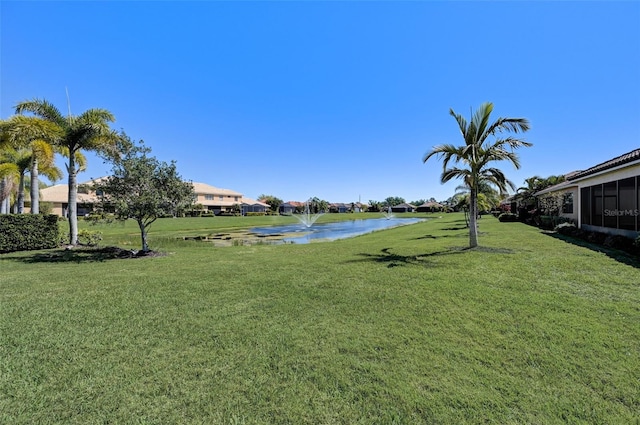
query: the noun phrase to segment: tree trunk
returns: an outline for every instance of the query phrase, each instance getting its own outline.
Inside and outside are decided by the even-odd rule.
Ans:
[[[17,198],[17,213],[19,214],[23,214],[24,212],[24,188],[25,184],[24,180],[25,176],[24,172],[20,174],[20,177]]]
[[[69,154],[68,181],[68,209],[69,233],[69,241],[70,245],[77,245],[78,243],[77,205],[77,171],[75,165],[75,152],[70,151]]]
[[[30,190],[31,204],[31,214],[39,214],[39,195],[38,172],[38,164],[35,152],[34,152],[30,170],[31,178],[31,186]]]
[[[10,198],[9,194],[7,190],[6,178],[2,178],[4,179],[0,179],[0,214],[7,214],[10,212],[9,205],[9,198]]]
[[[478,246],[477,216],[477,209],[478,211],[477,202],[477,188],[472,187],[470,195],[469,230],[469,247],[474,248]]]
[[[146,228],[142,220],[137,220],[141,232],[142,250],[145,253],[149,251],[147,237],[147,233]]]

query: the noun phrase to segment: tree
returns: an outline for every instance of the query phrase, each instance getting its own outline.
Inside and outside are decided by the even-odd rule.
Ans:
[[[68,209],[69,231],[69,243],[75,246],[78,242],[77,211],[77,174],[79,170],[79,165],[76,161],[78,153],[83,150],[94,151],[106,157],[114,157],[118,155],[120,135],[111,129],[109,124],[115,121],[113,114],[107,110],[98,108],[90,109],[77,116],[69,114],[65,117],[57,108],[46,100],[35,99],[18,103],[15,109],[16,114],[22,114],[27,112],[55,124],[61,132],[61,136],[56,142],[68,160],[67,164],[68,180]]]
[[[17,178],[19,171],[19,167],[14,161],[10,160],[12,154],[11,150],[6,149],[1,152],[0,161],[0,214],[8,214],[10,211],[11,196],[17,183]]]
[[[282,205],[283,201],[275,196],[263,194],[258,197],[259,201],[268,204],[270,207],[270,211],[274,213],[276,213],[279,209],[280,205]]]
[[[387,207],[391,206],[391,207],[402,204],[406,202],[404,198],[400,197],[387,197],[384,202]]]
[[[38,181],[40,168],[42,168],[45,175],[53,180],[61,178],[61,173],[54,163],[54,157],[55,153],[54,146],[60,139],[62,135],[62,131],[56,124],[41,118],[16,115],[6,120],[0,122],[1,144],[17,149],[24,148],[31,150],[30,156],[21,152],[23,160],[20,165],[20,181],[18,199],[18,212],[22,214],[24,206],[24,173],[28,165],[31,178],[31,214],[39,214],[39,186]]]
[[[369,200],[368,205],[369,205],[368,210],[370,212],[380,212],[382,207],[382,203],[378,201],[373,200]]]
[[[309,208],[310,213],[315,214],[324,213],[328,211],[329,209],[329,202],[325,200],[321,199],[317,197],[313,197],[308,200]]]
[[[537,176],[530,177],[524,180],[525,185],[517,189],[515,198],[520,202],[522,207],[529,209],[535,207],[537,202],[534,194],[551,186],[561,183],[565,181],[565,176],[561,175],[551,175],[550,177],[544,178]]]
[[[26,178],[25,173],[35,162],[33,157],[39,155],[37,147],[40,143],[34,142],[31,150],[24,148],[16,150],[12,149],[5,149],[0,156],[0,162],[3,170],[1,174],[6,175],[11,175],[18,181],[14,209],[14,211],[21,215],[24,211]],[[41,161],[40,172],[50,180],[54,181],[61,178],[61,171],[53,162],[52,156],[51,159],[46,161]],[[33,211],[34,203],[34,192],[39,199],[39,185],[34,188],[33,173],[29,183],[31,195],[32,213],[39,213],[38,201],[36,200],[36,212]],[[46,152],[50,146],[44,142],[40,142],[45,147],[43,148]],[[38,184],[37,177],[34,184]]]
[[[521,139],[510,136],[500,137],[501,133],[506,132],[520,133],[528,131],[530,127],[529,121],[524,118],[500,118],[490,123],[490,116],[493,110],[493,104],[488,102],[482,104],[471,117],[471,122],[467,122],[465,118],[450,109],[450,115],[454,117],[462,134],[465,144],[460,146],[446,144],[434,146],[422,159],[425,164],[432,156],[440,156],[443,160],[443,171],[441,175],[441,182],[445,183],[454,178],[460,178],[469,189],[470,200],[469,204],[469,245],[472,249],[478,245],[477,217],[478,213],[478,189],[481,182],[485,182],[495,186],[502,192],[506,191],[507,186],[513,187],[512,183],[507,180],[503,172],[497,168],[491,166],[493,162],[506,160],[512,163],[516,169],[520,166],[519,159],[515,152],[516,148],[532,146],[532,144]],[[451,162],[454,166],[449,168]]]
[[[118,220],[134,219],[138,224],[141,234],[142,249],[145,253],[149,251],[147,236],[149,228],[158,218],[168,215],[176,215],[180,210],[185,209],[192,205],[195,200],[193,185],[189,182],[183,181],[177,171],[175,161],[168,163],[158,161],[155,157],[149,156],[150,149],[141,144],[128,150],[121,159],[113,161],[112,175],[96,183],[94,188],[101,199],[100,204],[103,209],[113,209]]]

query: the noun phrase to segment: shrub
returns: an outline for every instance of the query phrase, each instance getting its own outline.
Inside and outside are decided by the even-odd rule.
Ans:
[[[53,203],[51,202],[44,202],[44,201],[39,203],[39,213],[42,214],[47,215],[52,214],[53,210]]]
[[[78,240],[82,245],[93,246],[97,246],[102,239],[102,232],[98,231],[93,231],[85,229],[81,229],[78,233]]]
[[[606,247],[628,251],[632,251],[634,241],[632,239],[619,235],[608,235],[602,244]]]
[[[574,224],[569,222],[565,222],[558,225],[554,228],[554,230],[561,234],[569,236],[575,236],[578,229],[577,228]]]
[[[0,215],[0,252],[7,252],[42,249],[55,248],[58,244],[58,218],[56,215],[28,214],[22,214],[18,215]]]
[[[518,221],[518,217],[516,214],[510,213],[503,213],[499,215],[498,218],[500,222],[513,222]]]

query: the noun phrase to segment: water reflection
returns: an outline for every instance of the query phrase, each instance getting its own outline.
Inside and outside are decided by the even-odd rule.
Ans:
[[[340,239],[348,238],[380,230],[411,224],[426,220],[423,218],[397,218],[368,219],[353,220],[322,224],[316,224],[308,228],[299,224],[295,224],[279,226],[253,228],[250,232],[260,235],[295,234],[301,234],[299,235],[283,237],[284,242],[301,244],[308,243],[314,240],[326,240],[330,241]]]

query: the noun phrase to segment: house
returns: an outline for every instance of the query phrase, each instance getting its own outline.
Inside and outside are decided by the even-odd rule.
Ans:
[[[67,217],[68,213],[68,184],[57,184],[40,190],[40,203],[50,203],[52,207],[51,213],[63,217]],[[93,210],[93,206],[98,200],[95,192],[90,189],[90,182],[78,184],[77,195],[77,216],[84,216]]]
[[[544,204],[545,200],[551,200],[560,216],[574,220],[580,228],[586,230],[626,236],[634,238],[638,236],[640,229],[640,148],[629,152],[581,171],[574,172],[566,176],[566,181],[536,193],[535,196]]]
[[[244,212],[264,212],[269,207],[267,204],[245,197],[241,193],[231,190],[218,188],[204,183],[192,182],[196,198],[193,203],[202,205],[205,210],[219,214],[223,212],[229,212],[239,208]],[[48,202],[52,204],[52,213],[63,217],[67,217],[68,211],[68,185],[64,184],[59,184],[41,190],[40,202]],[[84,216],[92,211],[94,204],[98,202],[98,198],[92,189],[92,185],[99,179],[94,179],[78,185],[78,201],[77,216]]]
[[[349,212],[351,208],[350,205],[343,203],[332,203],[330,204],[329,205],[329,212],[332,213],[344,213]]]
[[[289,201],[280,205],[278,210],[280,214],[287,215],[295,213],[299,208],[303,208],[304,204],[300,202],[293,201]]]
[[[360,202],[357,202],[353,204],[353,211],[356,213],[358,213],[366,211],[368,209],[368,205],[364,204]]]
[[[417,213],[418,212],[430,212],[441,211],[445,208],[444,207],[443,205],[436,202],[426,202],[416,208]]]
[[[395,213],[414,212],[415,208],[417,208],[413,205],[408,203],[403,203],[398,205],[391,207],[393,213]]]
[[[205,210],[214,212],[217,215],[224,212],[231,212],[242,204],[242,194],[238,192],[227,189],[222,189],[204,183],[192,182],[196,196],[195,204],[199,204],[203,206]]]
[[[247,215],[247,213],[259,213],[264,214],[270,209],[270,205],[263,202],[251,199],[252,198],[243,197],[241,207],[242,215]]]

